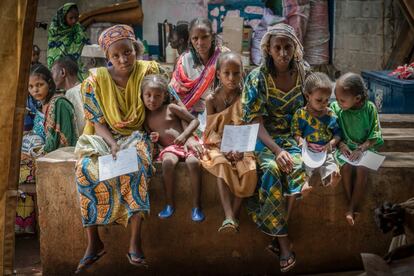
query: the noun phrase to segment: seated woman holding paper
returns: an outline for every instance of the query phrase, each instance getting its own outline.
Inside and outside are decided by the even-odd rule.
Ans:
[[[103,31],[99,38],[99,44],[112,66],[108,68],[103,67],[90,72],[90,76],[82,84],[85,116],[87,121],[83,135],[79,138],[75,153],[80,157],[76,166],[76,182],[80,198],[82,221],[87,233],[88,245],[84,256],[80,261],[77,272],[81,271],[94,263],[105,254],[104,245],[99,236],[97,226],[117,223],[126,226],[130,221],[131,227],[131,237],[127,256],[130,263],[137,266],[146,265],[141,245],[141,225],[143,219],[150,209],[147,187],[149,179],[153,175],[152,158],[152,144],[148,136],[142,131],[145,118],[145,108],[141,98],[141,82],[146,75],[159,73],[159,68],[157,62],[137,60],[135,58],[142,53],[143,47],[136,39],[132,28],[126,25],[116,25]],[[100,182],[98,156],[112,154],[115,159],[119,150],[135,147],[138,162],[138,166],[135,172],[120,176]]]
[[[206,150],[201,162],[204,168],[217,177],[218,190],[225,215],[225,218],[218,232],[239,232],[239,216],[242,199],[253,195],[257,183],[256,166],[255,158],[253,152],[228,152],[224,153],[220,151],[221,142],[225,125],[240,125],[244,123],[241,120],[242,113],[240,96],[242,87],[242,78],[243,70],[241,58],[238,54],[231,52],[221,53],[216,68],[217,72],[216,79],[220,84],[213,94],[209,95],[206,100],[207,112],[207,122],[203,137],[204,143]]]
[[[305,81],[304,86],[304,94],[307,100],[306,106],[296,111],[293,117],[291,129],[294,137],[298,145],[302,147],[302,157],[308,178],[310,178],[315,171],[319,171],[320,178],[324,186],[330,185],[334,186],[339,183],[340,179],[339,169],[333,157],[332,152],[336,147],[341,138],[341,131],[335,113],[328,107],[329,103],[329,99],[332,93],[332,82],[326,74],[318,72],[309,75]],[[310,187],[305,191],[311,191]],[[304,195],[303,188],[302,195]]]
[[[296,258],[289,239],[287,227],[290,211],[295,199],[301,195],[301,190],[306,181],[306,173],[302,166],[301,151],[296,142],[290,133],[290,127],[293,114],[305,104],[302,94],[302,85],[305,78],[306,67],[303,58],[303,48],[291,26],[284,24],[278,24],[271,27],[264,36],[261,42],[263,61],[262,65],[251,72],[247,77],[242,96],[243,122],[248,123],[259,123],[258,139],[255,150],[258,164],[261,171],[261,177],[257,188],[257,192],[247,203],[248,210],[260,230],[275,239],[267,248],[279,256],[281,272],[286,272],[293,268],[296,262]]]
[[[351,226],[355,224],[355,217],[359,210],[359,205],[364,196],[368,173],[368,168],[361,166],[355,166],[347,163],[341,158],[341,154],[351,161],[358,161],[366,150],[375,150],[384,143],[382,136],[377,109],[373,103],[368,100],[366,87],[361,76],[354,73],[347,73],[339,78],[336,83],[335,94],[337,101],[332,103],[331,107],[338,117],[339,122],[343,135],[343,141],[340,142],[339,147],[334,156],[341,167],[342,182],[344,186],[349,204],[348,209],[345,215],[348,222]]]

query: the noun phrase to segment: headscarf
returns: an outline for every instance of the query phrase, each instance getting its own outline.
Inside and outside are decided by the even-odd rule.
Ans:
[[[65,18],[70,9],[78,6],[74,3],[66,3],[57,10],[57,14],[53,18],[48,31],[48,40],[47,63],[49,68],[51,68],[54,62],[58,59],[64,56],[70,56],[77,61],[79,67],[79,71],[83,72],[83,65],[80,61],[80,57],[82,52],[83,46],[88,43],[88,39],[84,30],[80,23],[78,22],[71,27],[67,25]]]
[[[91,70],[89,78],[82,83],[82,91],[92,88],[107,123],[113,130],[123,135],[131,135],[132,132],[141,128],[145,118],[145,108],[141,98],[141,84],[144,77],[150,74],[159,74],[159,69],[158,64],[154,61],[146,61],[140,60],[135,62],[133,70],[130,75],[125,89],[121,92],[114,82],[107,68],[105,67],[98,68],[95,73]],[[129,25],[115,25],[103,31],[99,37],[98,42],[102,50],[106,53],[112,44],[123,39],[128,39],[137,44],[133,30]],[[94,130],[90,121],[87,121],[83,134],[93,134]]]
[[[269,27],[267,31],[263,37],[261,43],[262,62],[266,67],[266,61],[270,56],[269,52],[269,48],[270,40],[272,36],[283,36],[288,38],[292,40],[295,48],[294,53],[293,59],[299,72],[301,78],[303,83],[307,71],[309,71],[309,66],[303,58],[304,54],[303,47],[294,30],[294,28],[289,25],[282,23],[280,23]]]
[[[133,30],[130,26],[126,25],[118,24],[120,25],[116,25],[104,30],[99,37],[98,42],[99,45],[106,55],[110,46],[114,43],[120,40],[124,39],[128,39],[137,44],[137,41]]]

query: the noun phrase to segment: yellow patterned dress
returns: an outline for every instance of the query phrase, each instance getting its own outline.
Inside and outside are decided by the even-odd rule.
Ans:
[[[253,70],[246,79],[242,97],[243,121],[249,123],[258,116],[262,116],[264,121],[264,126],[277,145],[288,152],[292,156],[294,163],[293,170],[288,174],[281,171],[276,163],[276,155],[258,138],[255,151],[261,175],[256,188],[257,192],[247,203],[248,210],[259,229],[265,233],[272,236],[286,236],[288,232],[286,217],[287,213],[285,196],[291,196],[300,195],[301,190],[306,178],[306,173],[302,166],[301,151],[290,133],[290,129],[292,118],[295,112],[304,105],[304,101],[301,90],[301,84],[298,77],[296,86],[289,91],[285,92],[278,89],[266,68],[262,66]]]
[[[126,226],[130,217],[137,212],[144,214],[148,213],[150,208],[149,197],[147,192],[149,180],[153,173],[152,160],[152,145],[147,135],[141,129],[145,114],[145,110],[141,98],[140,84],[145,75],[159,73],[158,65],[154,62],[142,61],[137,61],[125,88],[118,87],[112,79],[107,68],[98,68],[97,72],[92,72],[82,85],[82,91],[84,99],[84,106],[87,123],[84,134],[79,139],[75,152],[80,157],[76,166],[76,182],[80,199],[82,221],[84,226],[101,225],[116,223]],[[106,124],[121,149],[135,147],[138,161],[138,171],[104,181],[99,181],[98,157],[110,153],[109,147],[100,136],[94,135],[94,131],[90,125],[95,122]]]

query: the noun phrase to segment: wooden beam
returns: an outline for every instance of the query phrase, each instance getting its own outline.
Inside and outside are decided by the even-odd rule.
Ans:
[[[34,27],[38,0],[17,0],[13,1],[0,1],[0,31],[1,35],[0,50],[0,64],[5,65],[0,67],[0,102],[2,106],[2,112],[0,119],[1,130],[0,135],[0,275],[9,275],[13,274],[14,254],[14,229],[17,199],[16,201],[19,174],[20,152],[23,127],[23,122],[27,93],[27,86],[34,32]]]
[[[407,21],[404,21],[400,29],[400,32],[394,47],[388,59],[388,61],[384,69],[389,69],[387,70],[395,69],[397,66],[408,63],[410,61],[413,50],[414,42],[414,29],[412,29]]]

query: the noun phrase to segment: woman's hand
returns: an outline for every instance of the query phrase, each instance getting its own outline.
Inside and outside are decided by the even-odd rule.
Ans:
[[[187,139],[186,139],[185,135],[182,134],[180,135],[176,138],[175,137],[174,144],[181,146],[184,145]]]
[[[186,151],[191,150],[195,152],[197,156],[201,156],[203,153],[203,148],[201,144],[193,137],[189,137],[185,143],[184,146],[184,148]]]
[[[113,157],[114,160],[118,159],[117,158],[117,153],[120,149],[119,145],[117,143],[113,143],[111,146],[111,153]]]
[[[151,142],[156,143],[159,139],[159,133],[157,132],[151,132],[150,134],[150,138]]]
[[[294,166],[293,160],[291,156],[287,151],[283,150],[281,150],[278,155],[277,153],[276,162],[278,166],[282,171],[286,173],[290,173],[293,169],[293,164]]]

